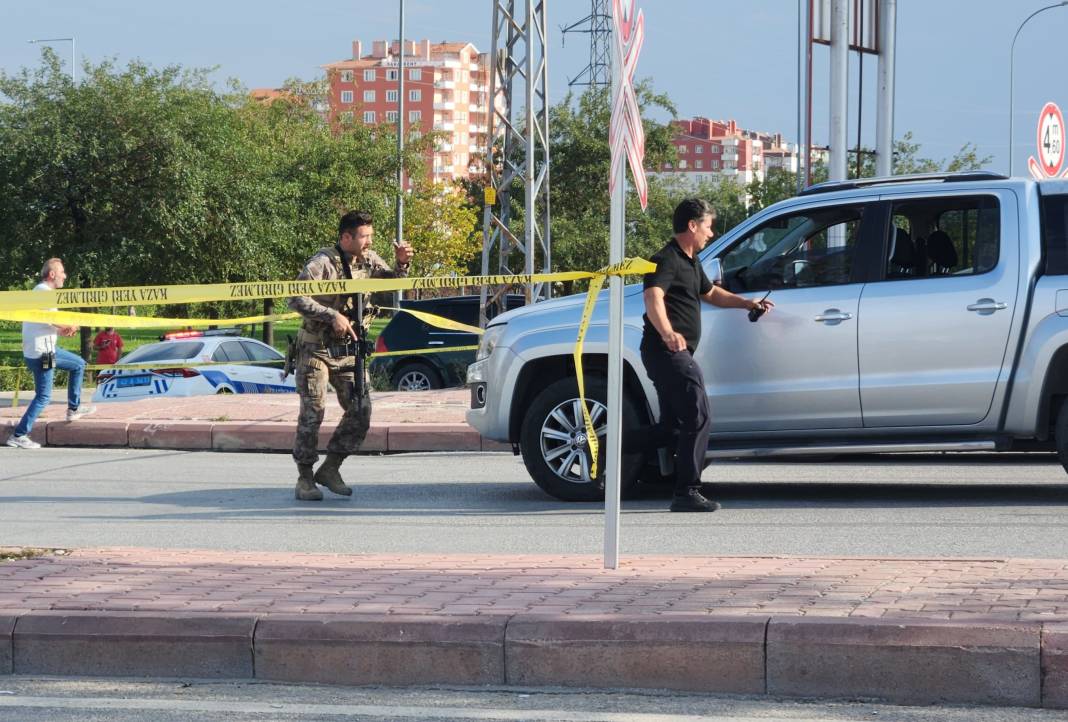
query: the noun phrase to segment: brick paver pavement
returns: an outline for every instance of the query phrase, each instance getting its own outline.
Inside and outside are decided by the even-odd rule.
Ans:
[[[295,422],[299,408],[299,400],[296,394],[241,394],[182,398],[176,397],[163,397],[121,402],[98,403],[93,420],[150,421],[167,420]],[[471,400],[467,389],[443,389],[429,392],[372,392],[373,414],[375,422],[403,423],[464,423],[464,416]],[[21,406],[12,409],[8,400],[0,404],[0,421],[19,419],[25,410],[24,406],[32,397],[32,391],[20,394]],[[41,418],[45,421],[63,419],[65,412],[65,395],[53,393],[53,398],[58,400],[45,411]],[[342,411],[336,402],[326,404],[326,423],[332,423],[340,419]]]
[[[537,613],[554,614],[626,614],[807,615],[823,617],[914,618],[962,620],[1068,620],[1068,560],[988,559],[916,559],[627,556],[620,570],[603,570],[600,557],[532,555],[324,555],[110,548],[78,550],[66,554],[0,563],[0,610],[79,610],[336,614],[353,613],[465,615]]]

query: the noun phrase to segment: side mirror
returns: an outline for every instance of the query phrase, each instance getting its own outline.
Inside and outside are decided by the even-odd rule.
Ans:
[[[723,285],[724,276],[722,263],[719,258],[715,258],[710,261],[707,274],[709,278],[715,285],[719,286]]]

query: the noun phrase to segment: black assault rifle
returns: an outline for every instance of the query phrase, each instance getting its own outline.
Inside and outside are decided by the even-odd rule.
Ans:
[[[358,409],[362,404],[366,371],[365,361],[371,354],[371,347],[367,340],[363,322],[364,306],[364,294],[354,292],[351,296],[351,307],[342,312],[349,320],[356,336],[355,340],[350,337],[346,338],[344,342],[339,342],[331,345],[328,350],[332,358],[354,357],[355,365],[354,382],[350,392],[350,400],[356,403]],[[348,281],[352,279],[351,270],[348,264],[347,255],[338,246],[338,251],[341,255],[343,274]]]

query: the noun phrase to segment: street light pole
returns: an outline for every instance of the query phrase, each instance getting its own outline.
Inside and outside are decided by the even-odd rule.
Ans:
[[[1015,33],[1010,48],[1010,68],[1009,91],[1009,136],[1008,175],[1012,176],[1013,144],[1014,86],[1014,55],[1017,39],[1025,25],[1033,18],[1044,11],[1068,5],[1068,0],[1063,1],[1043,7],[1035,11],[1022,21]]]
[[[56,38],[34,39],[26,41],[31,44],[58,42],[64,42],[68,41],[72,43],[72,62],[71,66],[72,82],[76,84],[77,80],[76,53],[76,42],[75,37],[70,37]]]
[[[398,184],[397,219],[396,239],[398,244],[403,241],[404,204],[404,163],[403,159],[406,122],[404,117],[405,111],[405,41],[404,0],[399,0],[399,38],[398,79],[398,120],[397,124]]]

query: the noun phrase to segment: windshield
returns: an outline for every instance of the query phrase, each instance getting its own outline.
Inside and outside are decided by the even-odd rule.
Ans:
[[[140,347],[122,359],[120,363],[138,363],[158,361],[186,360],[195,358],[203,349],[204,343],[197,341],[179,341],[177,342],[164,342],[145,345]]]

